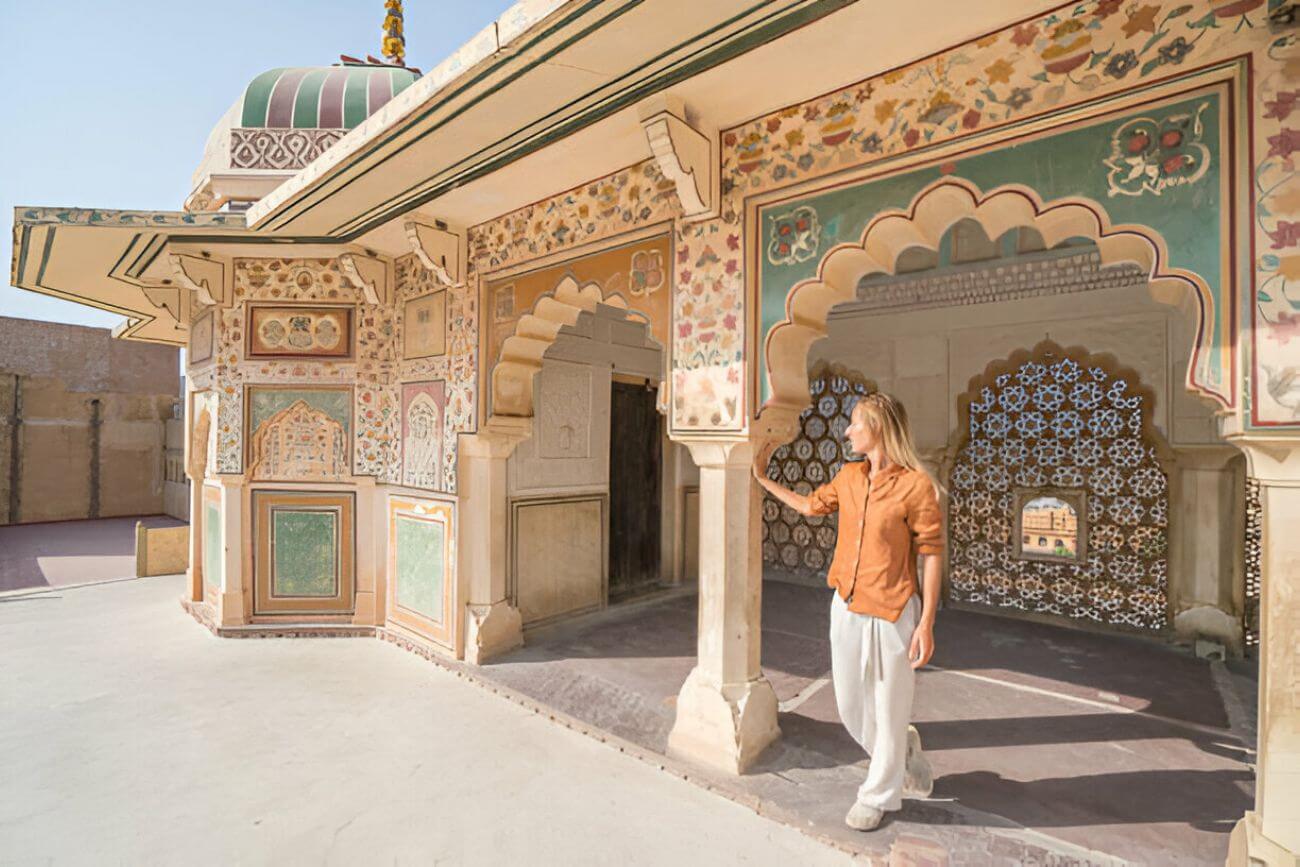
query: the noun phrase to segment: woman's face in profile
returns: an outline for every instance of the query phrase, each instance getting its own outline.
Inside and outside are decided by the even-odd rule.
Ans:
[[[864,455],[870,451],[875,445],[877,440],[877,433],[866,420],[865,413],[861,411],[859,407],[855,407],[851,416],[851,422],[845,432],[845,436],[852,450],[857,454]]]

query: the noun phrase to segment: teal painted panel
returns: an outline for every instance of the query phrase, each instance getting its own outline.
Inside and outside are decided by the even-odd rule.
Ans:
[[[1045,200],[1081,195],[1103,204],[1113,223],[1139,223],[1157,230],[1167,242],[1172,267],[1191,270],[1207,280],[1223,327],[1228,315],[1221,284],[1222,252],[1230,244],[1222,229],[1221,160],[1219,141],[1222,112],[1218,93],[1206,93],[1152,110],[1142,110],[1090,123],[1071,130],[955,160],[945,166],[953,176],[973,182],[984,192],[1009,183],[1027,184]],[[944,176],[938,166],[930,166],[765,207],[761,219],[760,317],[763,338],[785,315],[785,298],[794,284],[814,276],[823,255],[838,242],[858,243],[869,222],[882,211],[907,208],[922,189]],[[1157,130],[1179,115],[1190,115],[1196,125],[1195,144],[1202,147],[1209,167],[1192,182],[1164,186],[1158,194],[1147,190],[1134,195],[1122,179],[1128,170],[1126,146],[1136,119],[1149,118]],[[792,254],[782,263],[774,262],[769,248],[781,224],[788,226],[800,207],[814,210],[819,228],[815,253],[798,262]],[[1222,379],[1218,353],[1208,353],[1211,379]],[[763,400],[769,396],[765,365],[760,367]],[[1107,162],[1108,158],[1124,167],[1118,175]],[[1119,154],[1113,152],[1115,136],[1121,137]],[[1177,153],[1203,153],[1183,148]]]
[[[204,584],[219,588],[221,585],[223,549],[221,518],[219,504],[207,502],[204,504],[203,527],[203,566]]]
[[[352,400],[351,391],[346,389],[302,388],[292,388],[288,389],[251,387],[249,393],[249,432],[256,432],[264,421],[301,399],[314,409],[324,413],[341,424],[346,440],[351,434],[351,420]]]
[[[396,599],[399,605],[424,616],[435,622],[441,623],[444,617],[445,561],[446,527],[443,523],[398,515],[396,519]]]
[[[332,511],[300,510],[273,508],[271,512],[272,530],[271,536],[272,554],[272,595],[283,597],[333,597],[338,593],[336,580],[338,563],[337,538],[338,514]]]
[[[241,127],[266,127],[267,113],[274,87],[283,73],[287,71],[286,68],[276,68],[259,74],[246,88],[241,115]]]

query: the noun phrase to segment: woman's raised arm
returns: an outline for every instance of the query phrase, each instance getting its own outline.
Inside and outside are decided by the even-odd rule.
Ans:
[[[767,477],[766,471],[772,453],[776,448],[775,444],[769,444],[759,450],[752,467],[752,472],[758,484],[780,501],[801,515],[810,516],[816,514],[810,497],[789,489]]]

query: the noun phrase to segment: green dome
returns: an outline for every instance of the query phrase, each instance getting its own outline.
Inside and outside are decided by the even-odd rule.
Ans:
[[[246,128],[305,128],[352,129],[419,78],[416,72],[402,67],[382,65],[357,65],[347,64],[328,67],[278,68],[259,74],[246,88],[242,101],[240,126]]]

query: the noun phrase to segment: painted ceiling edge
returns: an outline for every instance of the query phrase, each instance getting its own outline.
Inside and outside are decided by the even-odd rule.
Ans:
[[[534,133],[511,151],[462,173],[445,179],[417,193],[412,192],[418,184],[397,194],[407,198],[395,203],[392,199],[349,221],[333,228],[331,237],[346,241],[354,239],[401,215],[457,188],[501,169],[654,94],[733,59],[849,5],[858,0],[801,0],[787,9],[800,6],[781,20],[762,19],[715,42],[715,48],[707,53],[686,55],[659,73],[658,77],[644,80],[637,85],[596,100],[596,106],[549,129]],[[745,17],[747,13],[727,20],[660,55],[655,60],[682,49],[692,41],[713,33]],[[402,151],[396,150],[358,176],[349,180],[345,186]],[[482,154],[512,137],[508,136],[478,151]],[[590,99],[598,90],[610,88],[608,84],[583,96]],[[568,104],[573,105],[584,101],[580,97]],[[436,130],[428,130],[421,137]]]
[[[657,77],[604,99],[599,108],[569,119],[562,125],[546,134],[534,133],[529,144],[471,172],[461,174],[420,193],[410,196],[411,187],[401,193],[408,199],[393,205],[393,198],[357,218],[328,230],[335,240],[350,241],[396,217],[472,180],[482,177],[598,121],[635,102],[721,64],[816,21],[858,0],[795,0],[754,21],[749,21],[713,44],[710,53],[680,58]],[[292,179],[276,191],[281,199],[259,214],[257,205],[250,209],[251,224],[259,231],[281,230],[310,211],[319,201],[308,203],[299,213],[286,213],[314,196],[328,198],[334,191],[321,194],[321,189],[405,133],[475,83],[470,81],[436,105],[423,104],[417,117],[407,117],[371,134],[371,138],[384,138],[363,151],[340,155],[339,161],[291,191]],[[764,0],[669,48],[640,66],[572,100],[570,104],[580,102],[693,43],[746,20],[772,4],[774,0]],[[439,127],[427,130],[342,184],[343,188],[433,131]],[[585,36],[644,1],[634,0],[580,34]],[[545,58],[531,61],[511,77],[511,81],[542,62]],[[481,100],[509,85],[506,81],[477,98]],[[518,52],[495,65],[499,68],[515,58]],[[522,51],[549,35],[543,32]],[[495,70],[488,70],[475,78],[479,80]],[[521,132],[516,132],[499,140],[497,144]],[[460,107],[457,115],[474,106]],[[571,37],[560,49],[579,38]]]

